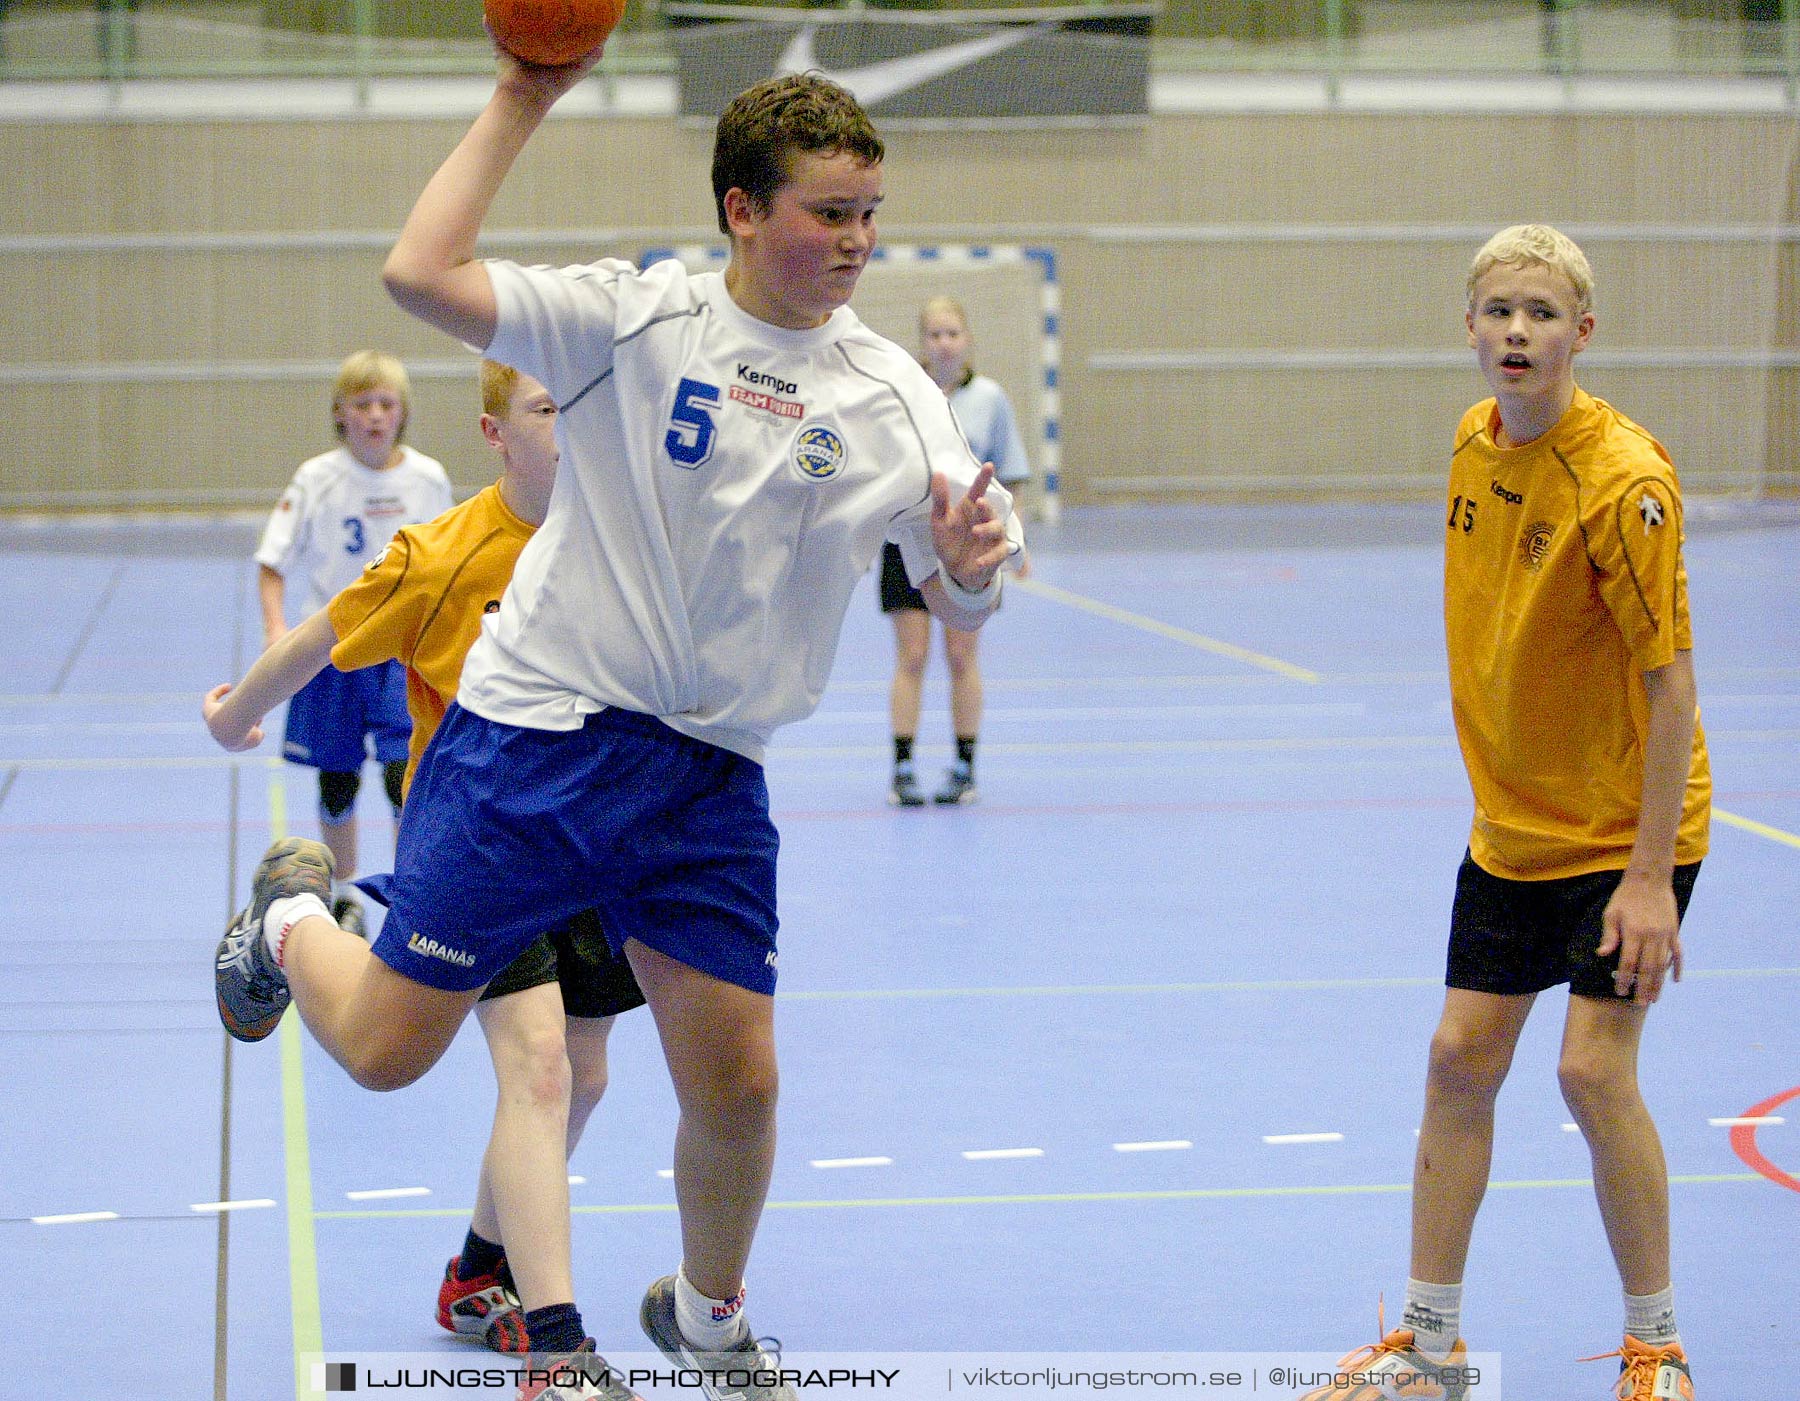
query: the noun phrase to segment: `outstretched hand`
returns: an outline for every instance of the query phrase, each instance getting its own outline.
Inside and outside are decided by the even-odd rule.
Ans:
[[[974,594],[986,588],[1012,549],[1003,522],[997,518],[985,495],[995,473],[993,463],[985,463],[965,495],[953,500],[947,476],[935,471],[931,479],[932,505],[930,527],[936,553],[946,572],[962,588]]]
[[[257,720],[253,720],[247,728],[239,721],[233,721],[230,708],[225,705],[225,698],[234,689],[229,682],[213,687],[203,698],[203,718],[211,735],[220,746],[229,752],[241,752],[257,747],[265,737],[264,732]]]

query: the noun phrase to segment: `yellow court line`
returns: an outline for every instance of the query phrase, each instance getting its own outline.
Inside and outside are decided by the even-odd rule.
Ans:
[[[1410,1193],[1410,1183],[1240,1187],[1097,1192],[931,1196],[857,1199],[770,1200],[766,1210],[810,1210],[918,1207],[1082,1204],[1229,1199],[1317,1197]],[[316,1213],[320,1220],[375,1220],[432,1217],[470,1217],[473,1208],[427,1208],[379,1211],[330,1210]],[[1491,1190],[1533,1190],[1592,1189],[1592,1178],[1499,1181],[1488,1184]],[[1755,1172],[1727,1174],[1689,1174],[1669,1176],[1670,1185],[1711,1185],[1757,1183],[1766,1180]],[[618,1205],[576,1205],[572,1213],[605,1215],[674,1213],[675,1203]]]
[[[303,1066],[303,1044],[298,1013],[284,1017],[279,1030],[284,1133],[291,1314],[294,1355],[295,1396],[303,1400],[317,1395],[312,1386],[309,1354],[315,1356],[323,1352],[314,1209]],[[284,774],[279,767],[270,767],[269,799],[271,838],[277,840],[286,834]]]
[[[1726,811],[1715,806],[1711,814],[1720,821],[1729,825],[1776,842],[1800,849],[1800,836],[1790,832]]]
[[[1264,669],[1307,684],[1318,684],[1322,679],[1319,673],[1291,663],[1156,620],[1037,580],[1012,578],[1007,585],[1116,622],[1141,629],[1204,651]]]

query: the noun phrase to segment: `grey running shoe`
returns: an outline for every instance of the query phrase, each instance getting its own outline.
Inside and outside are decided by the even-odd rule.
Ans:
[[[963,805],[975,803],[978,798],[978,791],[973,778],[972,769],[959,763],[949,770],[942,785],[933,796],[934,803],[941,805]]]
[[[254,872],[251,904],[231,922],[217,948],[215,967],[216,998],[221,1021],[233,1038],[250,1043],[266,1038],[276,1027],[289,1002],[290,992],[286,976],[271,956],[262,937],[264,914],[276,899],[308,893],[329,901],[333,864],[329,849],[319,842],[301,838],[289,838],[272,844]]]
[[[516,1401],[643,1401],[642,1397],[628,1387],[604,1357],[597,1355],[593,1338],[587,1338],[576,1353],[559,1356],[530,1355],[521,1369],[524,1377]]]
[[[757,1339],[747,1332],[738,1344],[722,1352],[701,1352],[689,1345],[677,1326],[675,1304],[675,1276],[663,1276],[649,1287],[639,1312],[642,1330],[668,1359],[682,1368],[701,1372],[703,1392],[709,1401],[798,1401],[793,1388],[782,1381],[780,1370],[780,1343],[773,1339]]]
[[[889,805],[900,807],[923,807],[926,800],[910,767],[901,767],[894,770],[887,797]]]

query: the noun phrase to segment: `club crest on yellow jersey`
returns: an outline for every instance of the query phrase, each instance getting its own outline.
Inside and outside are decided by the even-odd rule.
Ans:
[[[826,481],[834,478],[842,472],[847,459],[847,448],[840,434],[834,429],[822,423],[812,423],[802,427],[797,435],[793,451],[793,463],[802,475],[812,481]]]
[[[1519,539],[1520,563],[1529,572],[1536,572],[1542,568],[1555,530],[1554,523],[1540,520],[1528,526],[1521,534]]]

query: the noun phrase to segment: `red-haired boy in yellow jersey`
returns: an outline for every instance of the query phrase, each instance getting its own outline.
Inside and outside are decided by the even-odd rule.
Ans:
[[[566,1160],[606,1087],[606,1042],[615,1015],[644,1003],[627,963],[612,954],[591,912],[541,937],[489,984],[476,1010],[495,1064],[499,1098],[469,1234],[447,1269],[438,1297],[439,1324],[505,1352],[573,1352],[583,1339],[573,1300]],[[396,658],[404,664],[413,726],[405,786],[455,695],[465,655],[511,579],[518,556],[545,516],[557,466],[556,403],[541,383],[495,361],[482,361],[483,433],[504,464],[503,475],[479,494],[428,523],[403,528],[358,579],[264,653],[236,687],[215,687],[204,703],[206,722],[215,739],[229,751],[251,748],[262,739],[259,719],[330,664],[348,672]]]
[[[1712,780],[1697,711],[1678,481],[1667,451],[1641,427],[1575,385],[1572,362],[1593,334],[1592,273],[1579,247],[1549,226],[1519,225],[1500,232],[1478,253],[1469,272],[1466,324],[1480,368],[1495,394],[1466,413],[1456,434],[1447,498],[1445,618],[1453,712],[1476,809],[1453,905],[1444,1011],[1432,1043],[1413,1183],[1411,1272],[1402,1327],[1353,1356],[1359,1371],[1423,1372],[1466,1351],[1459,1337],[1463,1270],[1491,1162],[1494,1103],[1537,993],[1565,982],[1571,990],[1558,1070],[1562,1094],[1589,1146],[1600,1213],[1624,1289],[1625,1333],[1614,1396],[1620,1401],[1693,1401],[1693,1383],[1675,1324],[1670,1267],[1668,1179],[1660,1138],[1638,1090],[1637,1057],[1647,1011],[1683,964],[1679,928],[1707,843]],[[1460,1397],[1454,1371],[1439,1386],[1415,1382],[1403,1395]],[[1348,1395],[1327,1387],[1306,1401]]]

